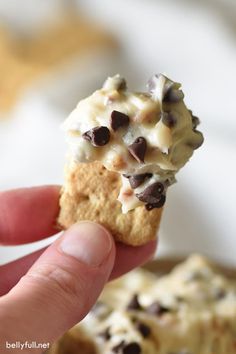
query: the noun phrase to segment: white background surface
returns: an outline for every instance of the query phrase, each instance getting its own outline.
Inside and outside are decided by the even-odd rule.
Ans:
[[[107,60],[101,71],[104,76],[119,72],[127,77],[131,88],[144,88],[147,78],[156,72],[164,72],[177,81],[182,81],[186,104],[202,119],[201,129],[205,136],[205,145],[196,152],[194,157],[177,177],[178,183],[169,190],[168,197],[160,233],[159,255],[182,255],[194,251],[201,252],[224,262],[236,265],[236,190],[235,186],[236,174],[236,114],[235,91],[236,69],[236,1],[218,1],[208,0],[204,1],[182,0],[174,1],[148,0],[85,0],[80,2],[81,6],[89,15],[106,24],[120,40],[123,48],[121,56],[114,66],[114,60]],[[65,146],[59,127],[60,123],[66,116],[66,110],[41,93],[26,96],[15,110],[13,119],[0,123],[0,189],[31,185],[57,183],[62,183]],[[44,8],[51,7],[56,1],[48,2],[40,0],[28,1],[22,0],[20,5],[27,4],[28,17],[32,19],[36,15],[37,3]],[[0,262],[2,263],[14,257],[18,257],[30,249],[21,247],[16,250],[9,248],[0,248]],[[16,18],[16,1],[0,2],[0,10],[7,18]],[[102,78],[96,77],[96,83],[102,82]]]

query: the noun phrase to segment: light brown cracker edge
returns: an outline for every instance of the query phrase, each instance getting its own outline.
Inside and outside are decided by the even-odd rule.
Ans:
[[[160,222],[162,212],[162,208],[147,211],[144,206],[140,206],[124,215],[121,210],[121,204],[117,199],[121,183],[120,174],[109,171],[98,162],[91,163],[82,163],[78,164],[72,163],[68,164],[66,168],[66,173],[65,184],[61,191],[60,206],[60,213],[58,219],[59,228],[66,229],[75,223],[84,220],[89,220],[100,223],[108,229],[113,235],[116,241],[119,241],[129,245],[137,246],[142,245],[156,238]]]

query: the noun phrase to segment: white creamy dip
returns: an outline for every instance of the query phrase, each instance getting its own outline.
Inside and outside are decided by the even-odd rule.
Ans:
[[[73,160],[79,163],[99,161],[109,170],[114,171],[126,176],[122,176],[122,186],[118,198],[122,205],[122,211],[125,213],[143,204],[150,210],[156,207],[162,207],[165,201],[166,188],[175,182],[175,174],[182,168],[192,155],[194,150],[202,144],[203,140],[202,134],[196,130],[196,126],[199,122],[186,107],[183,101],[183,93],[180,89],[180,84],[175,83],[163,75],[155,75],[149,80],[148,87],[149,93],[135,93],[127,91],[125,80],[119,74],[108,78],[101,89],[96,91],[89,97],[79,102],[75,109],[66,120],[63,125],[70,148],[70,152]],[[138,186],[129,184],[130,176],[134,179],[140,174],[144,175]],[[162,188],[157,184],[145,193],[146,188],[157,181],[164,187]]]

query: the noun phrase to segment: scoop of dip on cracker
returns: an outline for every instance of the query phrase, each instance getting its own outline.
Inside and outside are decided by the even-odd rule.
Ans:
[[[162,74],[155,75],[148,81],[147,92],[128,92],[125,79],[118,75],[108,78],[101,89],[96,91],[89,97],[79,102],[75,109],[66,120],[63,125],[70,148],[70,155],[75,162],[82,163],[100,161],[107,170],[120,173],[122,182],[118,198],[122,206],[122,212],[126,213],[135,208],[144,204],[147,210],[155,208],[160,208],[165,204],[167,188],[176,182],[175,175],[183,167],[193,154],[194,150],[200,147],[203,142],[203,134],[196,129],[200,121],[186,106],[183,100],[184,96],[180,84],[172,81]]]

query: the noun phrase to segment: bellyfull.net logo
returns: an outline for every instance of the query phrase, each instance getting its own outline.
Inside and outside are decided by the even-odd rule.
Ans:
[[[48,343],[39,343],[35,341],[29,342],[27,341],[23,342],[19,341],[11,342],[6,341],[6,346],[5,344],[6,349],[12,349],[21,350],[30,349],[28,350],[35,349],[42,349],[44,350],[49,349],[50,344]]]

